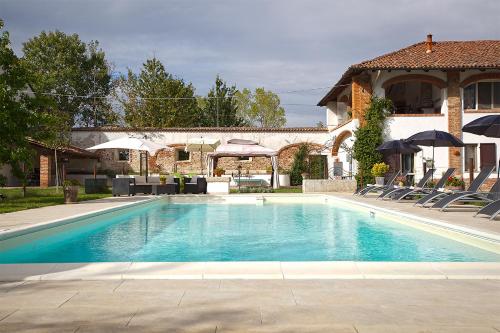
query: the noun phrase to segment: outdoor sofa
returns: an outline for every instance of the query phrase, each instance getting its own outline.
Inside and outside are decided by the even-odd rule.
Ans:
[[[206,194],[207,192],[207,183],[206,179],[201,177],[194,176],[192,177],[184,177],[184,194],[190,193],[195,194]]]
[[[180,194],[180,182],[178,178],[171,177],[167,177],[167,180],[165,184],[161,184],[159,176],[154,176],[148,177],[147,182],[145,176],[133,176],[135,177],[117,175],[117,178],[113,179],[112,184],[112,192],[113,196],[128,195],[128,196],[140,193],[157,195],[164,194]]]

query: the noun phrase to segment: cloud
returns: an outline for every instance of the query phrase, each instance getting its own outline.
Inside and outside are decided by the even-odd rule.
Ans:
[[[349,65],[422,41],[430,31],[437,40],[500,39],[500,24],[498,20],[500,2],[496,0],[468,1],[464,0],[376,1],[282,0],[214,0],[210,1],[196,0],[163,1],[101,0],[72,1],[58,0],[0,0],[0,16],[5,22],[15,49],[21,55],[22,42],[44,30],[61,30],[67,33],[78,33],[84,41],[98,40],[117,70],[122,72],[129,68],[138,71],[143,62],[154,55],[162,60],[170,72],[193,83],[201,95],[207,92],[217,74],[238,87],[264,87],[280,92],[332,86]],[[289,94],[280,94],[283,104],[305,104],[286,107],[289,126],[312,125],[325,117],[324,112],[318,112],[314,106],[325,91],[320,90]]]

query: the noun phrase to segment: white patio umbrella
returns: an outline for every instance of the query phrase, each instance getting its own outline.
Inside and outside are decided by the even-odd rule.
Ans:
[[[172,148],[144,139],[126,136],[118,139],[113,140],[94,146],[85,149],[91,151],[103,149],[126,149],[137,150],[146,152],[146,170],[148,166],[148,153],[154,155],[160,150],[164,149],[168,149],[172,150]],[[146,171],[146,179],[148,176]]]
[[[200,152],[201,175],[203,175],[203,152],[213,152],[220,144],[220,140],[200,137],[201,138],[193,138],[189,139],[185,147],[185,151],[190,152]]]
[[[144,139],[137,138],[131,137],[124,137],[117,139],[113,140],[94,146],[85,149],[90,151],[94,150],[107,149],[130,149],[135,150],[146,151],[152,155],[155,155],[157,151],[167,148],[166,146]]]

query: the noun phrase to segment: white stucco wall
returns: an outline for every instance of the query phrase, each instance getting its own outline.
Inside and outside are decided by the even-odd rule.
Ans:
[[[390,117],[387,124],[387,140],[392,139],[399,139],[406,138],[414,134],[422,131],[435,129],[448,132],[448,118],[447,89],[441,89],[441,116],[398,116]],[[411,73],[395,70],[390,72],[386,71],[380,71],[370,72],[374,94],[380,97],[385,97],[385,91],[383,87],[384,82],[397,76],[411,74],[420,74],[433,76],[442,80],[447,81],[446,73],[442,71],[411,71]],[[464,133],[461,138],[465,144],[478,144],[477,154],[476,159],[479,164],[479,147],[481,143],[495,143],[497,151],[497,160],[500,156],[500,139],[491,138]],[[437,169],[436,175],[439,175],[448,168],[448,148],[435,148],[435,165]],[[420,178],[423,172],[422,163],[424,157],[428,158],[432,158],[432,147],[422,147],[422,152],[415,155],[415,163],[416,179]],[[347,130],[353,131],[356,127],[355,123],[350,123],[337,129],[336,126],[330,126],[330,138],[339,135],[342,131]],[[462,126],[473,120],[492,113],[473,112],[475,113],[463,113],[463,121]],[[489,70],[491,71],[468,70],[460,73],[460,80],[462,81],[472,75],[492,72],[493,73],[498,73],[498,71]],[[334,112],[327,107],[327,116],[336,120],[343,116],[336,113],[339,108],[335,108]],[[339,152],[339,160],[346,162],[344,154]],[[333,165],[334,158],[329,158],[329,166]],[[465,151],[462,148],[462,157]]]

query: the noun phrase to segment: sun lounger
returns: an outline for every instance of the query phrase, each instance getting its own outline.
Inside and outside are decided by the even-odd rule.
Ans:
[[[493,186],[488,193],[484,193],[476,191],[465,191],[451,194],[441,199],[434,204],[430,209],[438,209],[443,211],[452,204],[458,202],[485,202],[489,203],[498,199],[500,197],[498,196],[500,185],[500,180],[497,180]]]
[[[427,188],[424,186],[417,186],[421,184],[420,183],[415,187],[409,187],[398,192],[391,196],[391,199],[399,201],[409,198],[414,197],[417,195],[426,195],[438,190],[439,189],[444,187],[446,181],[454,172],[456,168],[449,168],[442,176],[434,186],[433,188]]]
[[[414,205],[419,205],[425,207],[427,204],[432,203],[454,193],[459,193],[465,191],[453,192],[447,192],[443,190],[436,190],[425,196],[417,201]],[[483,184],[492,172],[495,167],[491,165],[490,167],[486,167],[482,169],[478,176],[474,179],[467,190],[467,192],[477,192],[482,184]]]
[[[495,219],[498,214],[500,214],[500,200],[496,200],[488,204],[479,210],[475,215],[475,216],[480,215],[484,215],[489,216],[490,220],[491,220]]]
[[[371,192],[380,190],[384,190],[388,188],[392,188],[393,184],[397,177],[401,175],[401,171],[398,171],[388,178],[388,179],[387,183],[383,185],[371,184],[368,185],[363,189],[356,193],[355,194],[364,196],[365,195]]]
[[[388,189],[384,191],[379,195],[378,199],[383,199],[390,198],[395,195],[396,195],[400,192],[410,190],[414,188],[424,188],[429,179],[431,178],[435,170],[436,169],[429,169],[424,175],[421,180],[417,183],[416,187],[403,187],[395,186],[391,189]]]

